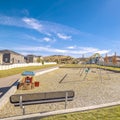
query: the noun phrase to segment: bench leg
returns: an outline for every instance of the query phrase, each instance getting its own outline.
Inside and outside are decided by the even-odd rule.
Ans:
[[[22,104],[22,97],[21,95],[19,101],[20,107],[21,109],[23,105]]]
[[[24,116],[25,114],[25,108],[22,103],[22,96],[20,96],[19,105],[20,103],[20,108],[22,109],[23,113]]]
[[[23,105],[22,109],[23,111],[23,115],[25,115],[25,107]]]

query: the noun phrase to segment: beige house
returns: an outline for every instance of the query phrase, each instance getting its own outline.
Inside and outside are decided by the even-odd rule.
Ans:
[[[109,62],[113,62],[113,57],[115,56],[109,56],[107,57],[108,61]],[[120,63],[120,56],[116,56],[116,62],[119,63]]]
[[[0,64],[11,64],[20,63],[24,63],[24,56],[20,54],[10,50],[0,50]]]
[[[41,56],[31,55],[27,55],[25,58],[27,63],[37,63],[42,62],[43,58]]]

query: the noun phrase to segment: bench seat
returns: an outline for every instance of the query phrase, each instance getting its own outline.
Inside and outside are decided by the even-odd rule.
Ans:
[[[10,102],[16,106],[20,106],[20,96],[22,96],[22,105],[38,104],[48,103],[55,102],[61,102],[66,100],[66,94],[67,96],[67,101],[69,101],[73,100],[74,96],[74,91],[70,90],[68,91],[60,91],[50,92],[36,93],[24,94],[20,94],[12,95],[10,98]]]

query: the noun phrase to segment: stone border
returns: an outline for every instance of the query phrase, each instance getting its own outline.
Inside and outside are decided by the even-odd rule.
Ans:
[[[44,113],[40,113],[25,115],[12,117],[0,119],[1,120],[17,120],[32,119],[38,119],[39,117],[39,119],[43,117],[46,117],[54,115],[63,114],[72,113],[76,112],[80,112],[84,111],[91,110],[95,109],[108,107],[118,105],[120,104],[120,101],[116,102],[115,102],[103,104],[91,106],[84,107],[78,108],[68,109],[53,111]]]
[[[17,83],[19,80],[15,82],[12,86],[0,99],[0,109],[2,109],[2,108],[6,103],[7,105],[8,100],[9,102],[9,97],[16,92],[17,88]]]
[[[15,93],[17,89],[17,83],[21,80],[17,80],[12,86],[0,99],[0,108],[1,110],[3,106],[9,101],[9,97]],[[36,73],[35,75],[37,76],[43,74],[53,71],[59,69],[59,67],[53,67],[55,68],[50,68],[49,70],[49,68],[46,70],[41,71]]]

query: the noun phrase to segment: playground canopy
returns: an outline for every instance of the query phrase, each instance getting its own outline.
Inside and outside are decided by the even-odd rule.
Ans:
[[[32,71],[25,71],[20,75],[25,76],[35,76],[35,73]]]

